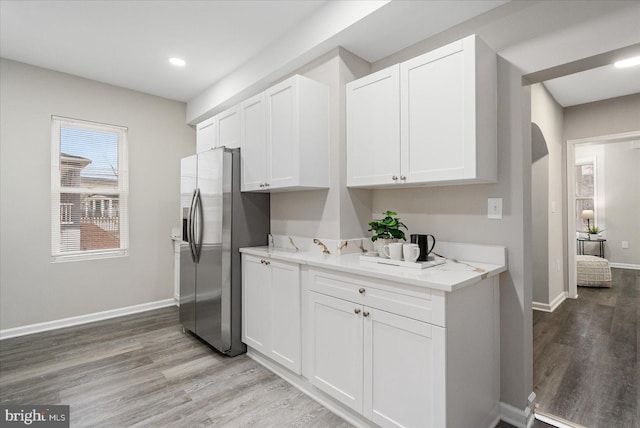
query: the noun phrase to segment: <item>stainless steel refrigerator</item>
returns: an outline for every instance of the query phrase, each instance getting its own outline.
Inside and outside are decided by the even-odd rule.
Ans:
[[[184,328],[194,333],[222,353],[233,356],[246,352],[246,347],[241,341],[241,266],[240,247],[266,245],[270,224],[270,200],[268,194],[240,193],[240,149],[229,149],[221,147],[181,159],[181,192],[182,238],[180,254],[180,321]]]

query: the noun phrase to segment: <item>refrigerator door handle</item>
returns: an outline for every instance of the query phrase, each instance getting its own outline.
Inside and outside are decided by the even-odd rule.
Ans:
[[[187,237],[189,244],[190,252],[192,260],[195,264],[196,260],[196,255],[194,241],[194,218],[195,210],[196,196],[197,190],[194,189],[189,209],[188,220]]]
[[[203,221],[202,221],[204,217],[203,213],[203,209],[201,193],[199,188],[197,187],[195,197],[195,205],[197,208],[197,213],[194,213],[194,219],[197,215],[198,220],[196,224],[197,226],[197,240],[194,239],[195,260],[198,264],[200,257],[203,240]]]

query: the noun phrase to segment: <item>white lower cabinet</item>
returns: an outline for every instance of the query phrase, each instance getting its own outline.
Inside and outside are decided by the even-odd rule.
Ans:
[[[356,425],[367,426],[421,428],[442,428],[493,427],[499,418],[500,376],[499,305],[498,275],[476,281],[449,293],[428,286],[409,286],[401,280],[392,281],[321,267],[305,266],[244,253],[243,261],[243,339],[257,360],[323,403],[329,403],[340,410],[339,414]]]
[[[310,356],[311,383],[382,427],[432,427],[445,426],[445,329],[440,327],[395,314],[314,292],[309,292],[311,349]]]
[[[242,339],[245,344],[282,365],[297,374],[301,374],[300,293],[300,265],[248,255],[242,255],[243,271],[243,303],[242,307],[243,325]]]
[[[358,412],[362,413],[363,405],[363,340],[362,307],[348,301],[327,296],[310,291],[309,297],[311,349],[310,358],[311,375],[310,379],[311,383],[320,389]]]
[[[445,329],[440,327],[383,311],[364,307],[363,312],[370,314],[364,318],[364,415],[382,427],[417,427],[428,426],[432,427],[445,426]]]

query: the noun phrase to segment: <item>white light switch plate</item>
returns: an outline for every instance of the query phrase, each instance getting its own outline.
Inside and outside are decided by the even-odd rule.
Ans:
[[[488,219],[502,219],[502,198],[488,198]]]

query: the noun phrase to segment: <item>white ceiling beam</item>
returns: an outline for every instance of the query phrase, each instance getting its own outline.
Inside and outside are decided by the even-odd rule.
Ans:
[[[349,27],[388,4],[390,0],[363,0],[359,1],[332,1],[301,23],[285,37],[272,44],[259,54],[230,74],[223,78],[187,103],[187,123],[194,124],[268,87],[269,83],[281,76],[296,69],[333,48],[332,40]]]

